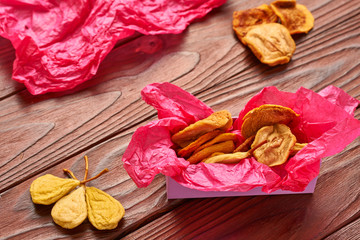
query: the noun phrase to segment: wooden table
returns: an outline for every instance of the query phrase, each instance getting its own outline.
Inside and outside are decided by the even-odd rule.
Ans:
[[[137,188],[122,166],[121,158],[135,130],[156,118],[156,111],[141,100],[140,90],[148,84],[155,82],[170,82],[190,92],[215,110],[226,109],[237,115],[250,98],[266,86],[275,86],[280,90],[294,92],[302,86],[317,92],[329,85],[337,86],[355,98],[360,99],[360,1],[298,0],[311,10],[315,18],[315,28],[307,34],[295,37],[297,49],[290,63],[282,66],[271,67],[261,64],[247,48],[238,41],[233,32],[231,25],[233,11],[254,7],[272,1],[236,1],[232,0],[193,23],[182,34],[174,35],[142,36],[138,34],[125,41],[119,42],[102,63],[95,77],[71,92],[33,96],[20,84],[11,79],[12,69],[15,53],[8,39],[0,39],[0,202],[0,239],[193,239],[360,239],[360,177],[360,138],[354,141],[339,154],[323,159],[316,188],[314,194],[167,200],[164,176],[158,175],[147,188]],[[50,215],[52,206],[33,205],[28,189],[34,179],[47,173],[66,178],[62,168],[69,168],[78,176],[83,176],[84,168],[83,155],[89,156],[90,165],[89,176],[94,175],[106,167],[111,171],[90,183],[121,201],[127,212],[116,230],[98,232],[87,220],[74,230],[66,230],[54,224]],[[360,119],[360,110],[356,109],[355,118]]]

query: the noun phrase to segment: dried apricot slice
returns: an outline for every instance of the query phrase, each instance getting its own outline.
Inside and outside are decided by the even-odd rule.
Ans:
[[[201,145],[217,136],[222,133],[222,131],[216,130],[214,131],[212,131],[201,136],[197,139],[187,146],[185,148],[181,149],[177,152],[178,156],[185,158],[189,157],[193,152],[201,146]]]
[[[173,142],[183,148],[190,144],[192,142],[199,137],[209,132],[216,130],[227,131],[232,125],[232,118],[230,112],[226,110],[215,112],[208,117],[204,119],[198,121],[188,126],[184,129],[174,134],[171,139]]]
[[[278,105],[269,104],[265,104],[251,110],[243,117],[243,121],[241,129],[241,133],[243,137],[248,138],[256,134],[257,131],[264,126],[272,125],[278,123],[288,124],[291,121],[300,116],[290,108]]]
[[[267,23],[253,26],[241,40],[251,49],[254,54],[262,63],[272,66],[288,63],[296,49],[296,45],[287,28],[282,25],[278,23]]]
[[[212,154],[217,152],[230,153],[235,149],[235,146],[233,141],[229,140],[230,141],[227,141],[212,145],[206,148],[205,148],[198,152],[191,155],[189,159],[187,159],[190,163],[194,164],[200,162],[204,159],[208,157]]]
[[[235,133],[222,133],[211,140],[205,143],[195,150],[195,153],[203,149],[215,144],[226,141],[230,140],[235,141],[237,137]]]
[[[278,17],[270,7],[269,5],[265,4],[262,5],[251,9],[250,9],[238,11],[234,11],[233,14],[233,22],[232,20],[233,29],[239,39],[240,40],[245,44],[242,39],[247,33],[252,26],[265,23],[273,23],[278,21]]]
[[[221,154],[213,156],[210,157],[203,160],[204,163],[222,163],[231,164],[240,162],[241,160],[246,158],[250,156],[251,154],[248,152],[237,152],[235,153]]]
[[[282,24],[289,30],[290,34],[304,33],[308,33],[312,29],[314,25],[314,18],[311,12],[302,4],[298,4],[294,1],[286,0],[282,0],[280,1],[278,0],[271,3],[270,5],[272,9],[280,19]]]

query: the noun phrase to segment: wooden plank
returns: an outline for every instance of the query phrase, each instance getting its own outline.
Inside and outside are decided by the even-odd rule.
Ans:
[[[355,240],[359,239],[360,233],[360,218],[359,218],[354,221],[343,227],[334,233],[329,236],[324,239],[326,240]]]
[[[231,28],[232,11],[257,6],[253,1],[231,1],[190,26],[184,33],[176,35],[142,36],[119,44],[104,61],[95,77],[72,91],[61,93],[32,96],[20,85],[11,80],[11,69],[14,53],[7,40],[0,39],[0,73],[0,134],[0,183],[1,229],[0,238],[11,238],[15,239],[74,238],[112,239],[116,237],[132,238],[199,237],[236,239],[240,236],[249,237],[296,239],[338,236],[353,237],[344,230],[353,230],[357,225],[348,224],[359,217],[360,204],[358,196],[359,139],[353,142],[341,154],[324,159],[316,191],[313,195],[300,195],[182,200],[167,201],[166,197],[164,177],[159,175],[148,188],[138,189],[123,169],[120,160],[134,130],[156,117],[155,111],[141,100],[140,89],[152,82],[171,82],[187,90],[216,110],[226,108],[236,115],[253,95],[266,86],[274,85],[281,90],[294,92],[302,86],[318,91],[331,84],[339,87],[360,100],[359,52],[360,20],[360,3],[348,0],[338,4],[335,0],[309,1],[302,1],[313,13],[316,20],[314,29],[308,34],[296,37],[297,51],[289,64],[272,68],[260,64],[253,54],[236,39]],[[83,173],[83,154],[88,154],[90,161],[90,176],[108,167],[110,172],[91,183],[122,202],[127,212],[119,227],[112,231],[97,231],[87,222],[74,230],[65,230],[54,225],[50,216],[51,206],[39,206],[32,204],[28,190],[32,180],[46,172],[63,177],[62,168],[69,168],[81,177]],[[354,116],[359,120],[360,112],[359,108]]]

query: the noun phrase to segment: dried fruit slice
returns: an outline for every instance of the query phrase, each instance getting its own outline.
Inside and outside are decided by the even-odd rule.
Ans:
[[[308,33],[312,29],[314,25],[314,18],[310,11],[302,4],[298,4],[294,1],[288,0],[279,0],[271,3],[270,5],[272,9],[280,19],[282,24],[289,30],[290,34],[304,33]]]
[[[253,151],[253,155],[257,160],[259,162],[265,164],[271,167],[285,163],[289,157],[292,149],[296,142],[296,138],[291,132],[290,128],[284,124],[276,124],[272,126],[266,126],[262,128],[258,131],[256,135],[253,143],[251,148],[257,148]],[[261,146],[257,147],[259,144],[263,144]],[[266,143],[263,143],[265,139]]]
[[[256,134],[257,131],[264,126],[272,125],[278,123],[287,124],[299,116],[299,115],[289,108],[279,105],[265,104],[248,112],[243,118],[243,123],[241,129],[241,133],[243,137],[248,138]]]
[[[216,130],[205,134],[201,136],[193,142],[187,146],[185,148],[181,149],[177,152],[178,156],[185,158],[189,157],[193,152],[201,146],[201,145],[217,136],[222,133],[222,131]]]
[[[292,147],[290,155],[293,156],[299,151],[307,145],[309,143],[294,143],[296,144]]]
[[[37,204],[49,205],[55,202],[74,189],[81,184],[79,180],[71,179],[60,178],[50,174],[46,174],[38,178],[33,181],[30,187],[30,192],[33,202]]]
[[[246,158],[250,156],[251,154],[248,152],[237,152],[235,153],[221,154],[210,157],[203,160],[204,163],[222,163],[231,164],[240,162],[241,160]]]
[[[252,26],[265,23],[274,23],[278,21],[278,17],[270,7],[269,5],[265,4],[255,8],[233,12],[233,23],[232,21],[233,28],[238,38],[245,44],[242,39],[247,33]]]
[[[242,40],[252,51],[257,58],[263,63],[272,66],[288,63],[296,49],[296,45],[287,28],[282,25],[278,23],[267,23],[253,26]]]
[[[205,148],[198,152],[193,154],[189,159],[187,159],[190,163],[194,164],[200,162],[204,159],[208,157],[212,154],[217,152],[230,153],[235,149],[235,146],[233,141],[229,140],[230,141],[227,141],[212,145],[206,148]]]
[[[237,137],[236,134],[232,133],[222,133],[211,140],[205,143],[195,150],[195,153],[203,149],[215,144],[226,141],[230,140],[235,141]]]
[[[204,119],[198,121],[188,126],[184,129],[173,135],[171,139],[173,142],[183,148],[188,145],[196,139],[206,133],[216,130],[227,131],[232,125],[232,118],[230,112],[226,110],[215,112],[208,117]]]
[[[245,152],[249,150],[250,150],[250,148],[255,136],[254,135],[248,138],[233,151],[235,152]]]
[[[88,212],[88,216],[89,220],[93,226],[99,230],[109,230],[113,229],[117,227],[119,221],[121,220],[125,213],[124,207],[120,203],[120,202],[115,199],[111,196],[103,191],[94,187],[86,187],[86,201]]]
[[[81,186],[66,196],[57,201],[53,207],[51,213],[51,215],[55,223],[66,229],[73,229],[79,225],[85,220],[87,216],[87,212],[85,196],[85,187]]]

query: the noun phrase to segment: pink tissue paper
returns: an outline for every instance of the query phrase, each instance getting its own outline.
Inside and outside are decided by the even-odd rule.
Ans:
[[[272,167],[257,162],[253,157],[245,159],[236,164],[209,164],[203,163],[191,164],[183,158],[178,158],[175,151],[171,148],[173,144],[170,138],[173,134],[191,124],[210,115],[214,111],[191,94],[176,86],[169,83],[154,83],[145,87],[141,93],[144,101],[158,110],[158,120],[153,121],[139,128],[135,131],[122,159],[126,170],[138,187],[145,187],[149,185],[155,176],[160,173],[169,177],[177,183],[186,188],[203,191],[218,191],[247,192],[259,187],[263,193],[271,193],[278,190],[296,192],[303,192],[318,175],[322,158],[338,153],[360,135],[360,121],[354,118],[354,112],[360,101],[353,98],[337,87],[329,86],[317,93],[302,87],[294,93],[281,91],[272,86],[264,88],[249,101],[240,112],[229,132],[240,133],[243,116],[251,110],[264,104],[276,104],[291,108],[300,115],[297,120],[292,122],[290,127],[299,142],[305,142],[309,144],[280,166]]]
[[[203,17],[214,8],[221,6],[226,0],[188,0],[182,1],[168,0],[62,0],[1,0],[0,5],[0,36],[9,39],[16,51],[16,58],[13,65],[13,79],[24,84],[32,95],[36,95],[48,92],[57,92],[71,89],[95,75],[100,63],[111,50],[118,40],[131,36],[136,31],[145,35],[166,34],[174,34],[181,33],[193,20]]]

